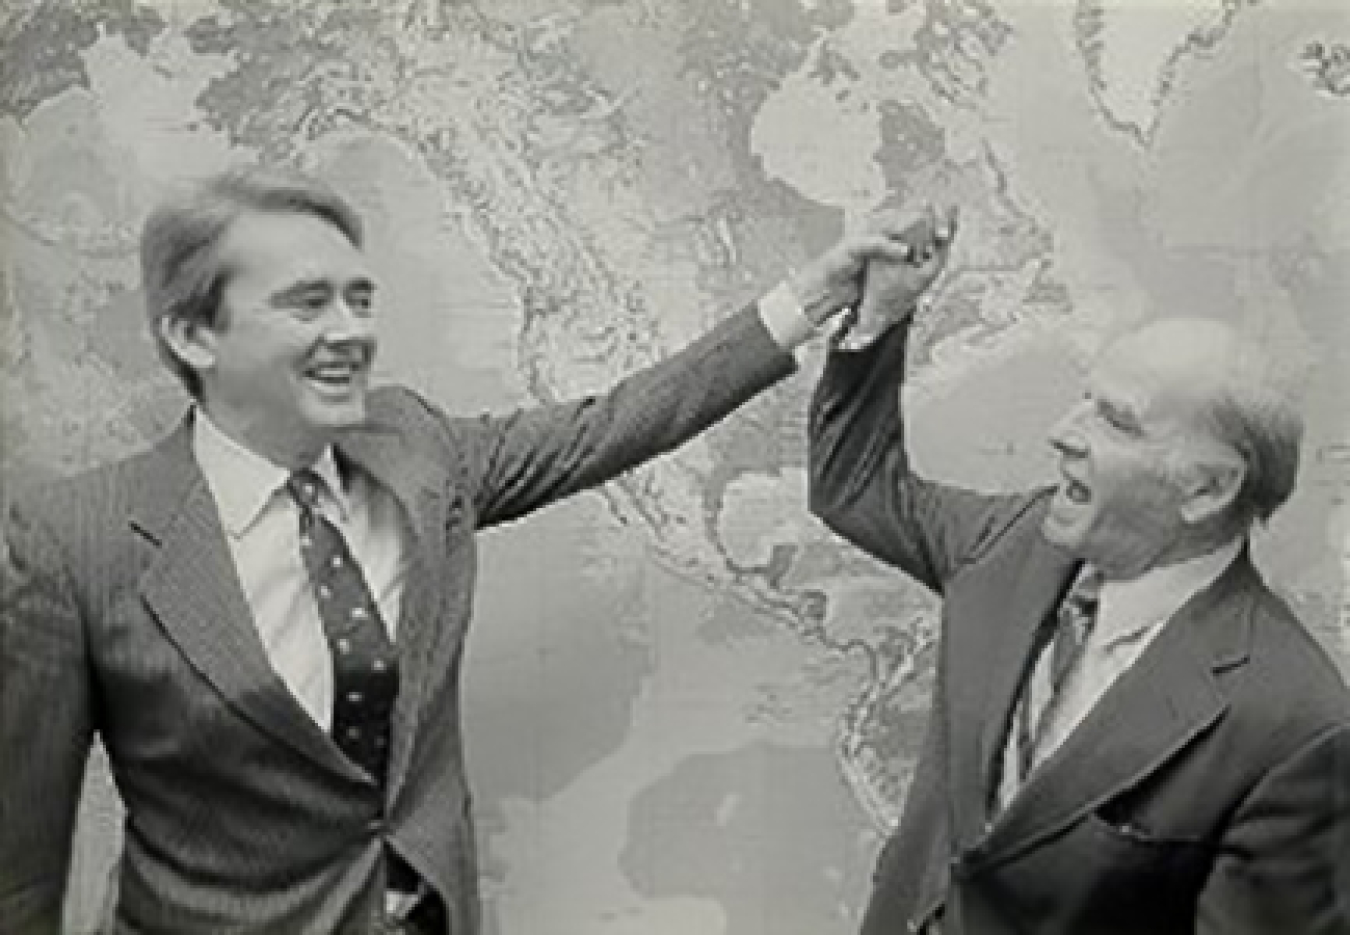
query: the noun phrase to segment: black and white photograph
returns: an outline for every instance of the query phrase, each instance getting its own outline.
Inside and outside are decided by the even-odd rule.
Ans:
[[[0,6],[0,935],[1350,935],[1350,7],[1341,0],[12,0]]]

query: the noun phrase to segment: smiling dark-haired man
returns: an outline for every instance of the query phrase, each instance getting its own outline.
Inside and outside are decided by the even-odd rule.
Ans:
[[[406,388],[370,386],[378,289],[363,252],[361,222],[342,197],[312,178],[254,168],[212,179],[150,215],[142,237],[142,272],[152,335],[194,401],[177,431],[138,456],[12,498],[0,580],[0,933],[42,935],[59,931],[77,801],[90,740],[102,737],[127,812],[115,926],[119,933],[477,933],[477,874],[460,730],[459,672],[474,593],[475,530],[516,519],[670,450],[794,370],[791,348],[856,298],[863,263],[909,251],[895,222],[846,238],[758,303],[726,319],[690,346],[594,397],[497,416],[454,418]]]

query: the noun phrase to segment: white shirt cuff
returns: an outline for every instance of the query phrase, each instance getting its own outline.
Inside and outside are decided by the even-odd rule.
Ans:
[[[781,282],[759,300],[758,307],[761,320],[774,341],[785,351],[792,352],[815,335],[817,329],[808,318],[786,280]]]

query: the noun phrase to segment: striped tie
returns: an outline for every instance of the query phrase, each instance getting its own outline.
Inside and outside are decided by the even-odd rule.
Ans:
[[[1049,691],[1038,697],[1032,693],[1033,677],[1024,691],[1018,714],[1016,744],[1019,784],[1024,783],[1034,767],[1036,751],[1069,675],[1082,656],[1084,649],[1096,622],[1103,578],[1099,571],[1084,569],[1060,605],[1052,637],[1049,641]],[[1046,653],[1043,647],[1033,673],[1047,664]]]

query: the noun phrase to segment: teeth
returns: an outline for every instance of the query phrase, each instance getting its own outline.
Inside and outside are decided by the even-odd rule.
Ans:
[[[313,378],[323,380],[347,380],[352,378],[356,371],[355,367],[351,365],[325,365],[311,369],[310,373]]]

